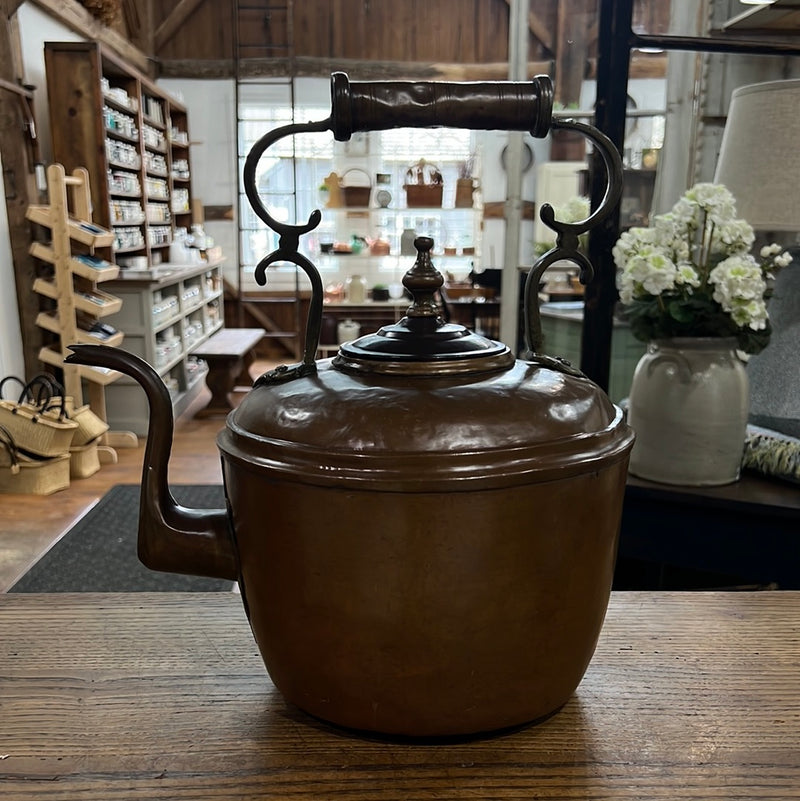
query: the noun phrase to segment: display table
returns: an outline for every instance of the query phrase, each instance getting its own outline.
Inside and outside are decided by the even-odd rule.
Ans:
[[[422,799],[664,799],[800,799],[800,592],[781,593],[614,593],[594,660],[575,695],[559,713],[539,725],[494,738],[443,745],[387,742],[360,738],[325,725],[286,705],[267,678],[237,594],[0,595],[0,794],[5,801],[53,799],[293,799],[359,801]]]
[[[247,372],[254,359],[253,350],[266,334],[263,328],[228,328],[219,332],[192,351],[192,355],[205,361],[208,365],[206,383],[211,392],[211,398],[206,406],[195,413],[195,417],[226,416],[233,408],[229,398],[237,382],[244,376],[248,387],[253,383]]]

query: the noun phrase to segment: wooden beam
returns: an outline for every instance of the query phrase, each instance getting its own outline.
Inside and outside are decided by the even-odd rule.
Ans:
[[[153,64],[147,55],[133,45],[121,35],[98,22],[88,11],[75,0],[30,0],[36,5],[67,27],[83,36],[88,40],[96,40],[106,45],[129,63],[145,74],[152,75],[153,71]]]
[[[153,20],[152,0],[122,0],[122,10],[125,28],[127,32],[127,37],[133,45],[143,52],[149,54],[154,53],[153,38]]]
[[[531,11],[528,16],[528,24],[530,31],[549,53],[554,53],[554,51],[551,32],[535,12]],[[510,6],[512,0],[505,0],[506,4]]]
[[[483,219],[506,219],[507,206],[506,201],[490,201],[484,202],[483,211]],[[535,220],[535,202],[524,200],[522,203],[522,219],[529,220]]]
[[[420,62],[380,62],[320,57],[296,57],[291,62],[287,59],[244,59],[240,61],[238,74],[243,78],[266,77],[284,77],[292,74],[304,77],[328,77],[333,71],[344,71],[357,80],[439,80],[460,81],[505,80],[508,74],[508,64],[503,62],[459,64]],[[234,77],[234,63],[229,59],[217,60],[189,59],[185,60],[168,60],[159,62],[158,77],[170,78],[189,77],[204,79]],[[552,74],[552,61],[528,62],[528,75]]]
[[[528,17],[528,21],[529,27],[534,36],[539,40],[542,45],[550,54],[554,53],[551,31],[532,10]]]
[[[6,18],[11,18],[15,14],[18,9],[26,0],[3,0],[3,10],[5,14]]]
[[[635,52],[630,55],[629,78],[634,79],[657,79],[666,77],[668,57],[668,53],[647,53]],[[586,79],[596,79],[597,60],[593,58],[587,61]]]
[[[29,100],[33,100],[33,93],[29,89],[2,78],[0,78],[0,89],[2,89],[13,92]]]
[[[403,64],[395,62],[366,62],[305,57],[295,58],[295,75],[305,77],[329,77],[332,71],[343,71],[364,80],[396,79],[423,80],[504,80],[509,72],[506,62],[479,64],[439,64],[412,62]],[[235,76],[232,60],[190,60],[166,60],[159,63],[159,77],[209,79],[230,78]],[[666,77],[667,53],[635,53],[631,55],[630,78],[662,78]],[[245,77],[285,77],[290,75],[291,64],[285,59],[245,59],[240,64],[240,76]],[[528,75],[553,74],[553,63],[549,61],[535,61],[528,64]],[[596,78],[596,58],[590,58],[585,65],[587,80]]]
[[[161,24],[155,30],[153,37],[154,53],[158,53],[163,47],[174,35],[187,19],[205,0],[180,0],[180,1]]]
[[[558,3],[557,44],[555,79],[555,99],[566,107],[579,103],[582,84],[586,72],[588,31],[587,18],[590,12],[588,0],[562,0]]]

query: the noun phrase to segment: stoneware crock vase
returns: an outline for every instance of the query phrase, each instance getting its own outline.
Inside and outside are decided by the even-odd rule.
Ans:
[[[262,137],[245,160],[244,185],[254,212],[279,236],[278,247],[256,266],[255,279],[264,286],[268,266],[289,262],[303,270],[312,285],[302,361],[261,375],[218,434],[227,509],[201,510],[179,507],[170,491],[167,472],[173,426],[171,398],[153,367],[119,348],[77,344],[68,360],[121,370],[142,384],[151,409],[142,483],[138,547],[141,560],[153,569],[236,579],[252,632],[272,681],[288,702],[324,721],[353,730],[419,738],[473,736],[540,720],[563,707],[577,687],[594,653],[609,599],[633,432],[606,393],[566,361],[542,352],[537,297],[543,271],[564,257],[579,265],[584,282],[591,278],[592,266],[578,247],[579,237],[609,215],[622,194],[621,158],[607,137],[584,123],[552,119],[553,88],[548,76],[512,83],[355,83],[339,72],[332,77],[332,115],[324,121],[286,125]],[[321,211],[315,210],[304,225],[275,220],[257,194],[258,162],[270,144],[296,133],[330,131],[343,142],[355,131],[438,126],[526,131],[541,138],[556,126],[580,131],[593,142],[609,177],[603,199],[585,221],[560,223],[548,203],[541,206],[540,218],[557,233],[556,245],[530,269],[524,288],[525,354],[444,319],[437,295],[445,280],[432,261],[433,239],[417,236],[402,284],[413,299],[401,320],[341,344],[334,358],[316,360],[323,315],[324,283],[300,239],[321,224]]]
[[[749,406],[748,380],[744,366],[736,353],[736,340],[732,338],[688,337],[652,341],[636,367],[629,396],[628,421],[636,434],[629,470],[638,477],[663,483],[694,486],[727,484],[738,480],[743,453]]]

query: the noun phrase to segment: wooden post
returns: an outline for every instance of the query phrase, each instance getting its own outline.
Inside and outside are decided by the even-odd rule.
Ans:
[[[65,170],[61,164],[56,163],[50,165],[47,169],[48,189],[52,223],[51,234],[54,257],[54,277],[57,291],[58,319],[61,330],[61,352],[64,357],[69,354],[67,346],[78,341],[76,324],[73,279],[70,266],[71,254],[71,244],[68,226],[69,211]],[[65,393],[73,398],[77,407],[83,403],[81,378],[78,365],[62,364]]]
[[[33,172],[29,149],[26,145],[26,137],[31,137],[30,119],[26,119],[26,114],[30,114],[30,106],[25,105],[32,95],[30,91],[19,86],[16,68],[15,48],[12,36],[13,27],[6,17],[0,33],[0,79],[8,85],[0,86],[0,143],[10,242],[14,266],[15,284],[22,336],[25,375],[32,375],[39,370],[38,353],[41,342],[41,334],[35,323],[39,308],[39,300],[30,290],[35,278],[35,263],[28,253],[31,242],[31,229],[25,215],[32,196]]]
[[[567,107],[580,101],[581,88],[587,69],[587,57],[589,24],[595,17],[594,3],[591,4],[591,13],[587,0],[561,0],[558,4],[557,34],[556,39],[555,100]]]

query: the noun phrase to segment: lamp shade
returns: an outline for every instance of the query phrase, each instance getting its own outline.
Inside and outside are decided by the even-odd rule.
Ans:
[[[800,249],[792,247],[793,263],[778,273],[775,283],[774,294],[767,305],[773,330],[769,344],[761,353],[751,356],[746,366],[750,388],[750,407],[749,422],[800,439],[800,360],[798,356],[798,344],[800,340]]]
[[[738,216],[746,220],[758,231],[800,231],[800,79],[774,81],[743,86],[733,91],[723,137],[714,182],[724,184],[735,196]]]

